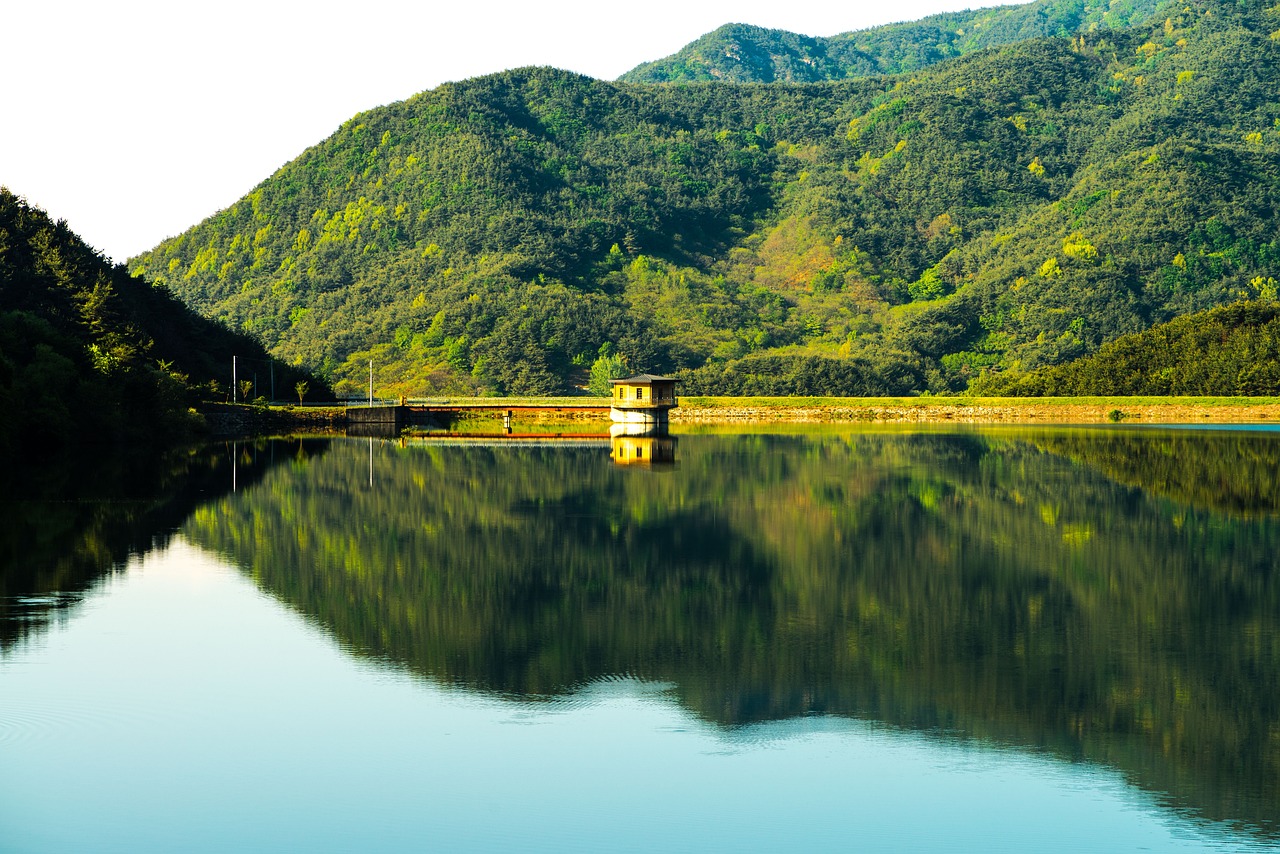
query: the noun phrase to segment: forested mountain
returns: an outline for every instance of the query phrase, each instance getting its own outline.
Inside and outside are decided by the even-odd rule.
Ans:
[[[135,271],[170,288],[196,310],[254,334],[276,355],[357,387],[374,359],[383,393],[548,392],[583,383],[592,362],[616,349],[631,370],[680,371],[687,389],[708,392],[904,393],[963,389],[978,374],[1064,363],[1123,335],[1251,294],[1250,284],[1280,277],[1280,12],[1257,1],[1199,0],[1135,29],[1038,39],[979,52],[904,76],[804,84],[655,86],[604,82],[550,69],[524,69],[448,85],[357,116],[231,207],[131,262]]]
[[[73,437],[95,439],[163,437],[183,427],[190,405],[201,399],[222,399],[229,384],[233,354],[249,365],[269,366],[269,358],[257,342],[197,315],[167,292],[129,274],[123,266],[109,264],[60,221],[55,223],[6,189],[0,187],[0,456],[22,451],[26,456],[68,441]],[[281,382],[286,381],[285,365],[281,365]]]
[[[979,50],[1037,38],[1119,29],[1140,25],[1159,10],[1176,5],[1159,0],[1038,0],[1032,3],[938,14],[911,22],[893,24],[826,37],[815,37],[743,24],[728,24],[698,39],[670,57],[640,65],[618,79],[626,82],[649,83],[720,81],[746,83],[835,81],[872,75],[910,72]]]

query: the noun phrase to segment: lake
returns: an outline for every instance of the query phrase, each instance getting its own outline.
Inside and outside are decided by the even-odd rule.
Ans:
[[[703,430],[661,439],[494,440],[303,438],[219,443],[191,450],[65,461],[6,476],[0,535],[0,852],[492,850],[1275,851],[1280,839],[1280,431],[1136,428],[779,429],[755,432]]]

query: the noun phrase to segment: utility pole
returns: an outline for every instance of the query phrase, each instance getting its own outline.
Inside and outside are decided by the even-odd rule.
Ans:
[[[373,360],[369,360],[369,407],[373,408]]]
[[[233,379],[232,390],[233,392],[232,399],[233,404],[237,402],[238,388],[237,356],[233,355]]]

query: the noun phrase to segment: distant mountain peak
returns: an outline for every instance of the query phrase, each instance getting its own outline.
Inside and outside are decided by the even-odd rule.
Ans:
[[[1003,6],[934,15],[912,22],[892,24],[817,38],[745,24],[727,24],[703,36],[669,57],[640,65],[618,78],[633,83],[743,82],[819,82],[912,71],[988,47],[999,46],[1038,37],[1066,35],[1098,29],[1119,29],[1144,22],[1164,7],[1175,5],[1168,0],[1039,0],[1025,5]]]

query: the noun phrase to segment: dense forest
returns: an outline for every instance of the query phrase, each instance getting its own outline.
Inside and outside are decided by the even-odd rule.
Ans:
[[[551,69],[529,68],[451,84],[356,116],[232,206],[131,262],[132,270],[167,287],[195,310],[254,336],[273,354],[356,393],[373,360],[380,394],[541,393],[585,387],[592,368],[678,373],[686,389],[707,393],[903,394],[962,390],[982,374],[1026,373],[1093,353],[1110,340],[1244,297],[1268,298],[1280,270],[1280,8],[1255,1],[1195,0],[1125,30],[1139,3],[1114,19],[1080,6],[1085,34],[1038,38],[981,50],[904,74],[812,83],[657,85],[599,81]]]
[[[1130,780],[1207,819],[1255,823],[1277,839],[1275,804],[1280,794],[1280,651],[1275,645],[1280,593],[1272,558],[1280,544],[1280,446],[1263,434],[1114,430],[1106,433],[1040,429],[969,434],[826,433],[814,436],[744,435],[680,436],[676,471],[642,471],[613,465],[607,449],[336,442],[306,464],[270,469],[255,487],[198,508],[182,535],[229,558],[264,589],[331,632],[344,649],[400,665],[441,684],[546,699],[619,674],[664,683],[693,712],[723,727],[810,715],[843,715],[929,732],[1008,743],[1119,768]],[[1204,486],[1233,483],[1229,493]]]
[[[742,24],[729,24],[707,34],[669,57],[641,65],[619,78],[627,83],[678,83],[720,81],[741,83],[814,82],[910,72],[982,49],[1051,36],[1071,36],[1140,25],[1157,13],[1177,6],[1167,0],[1038,0],[1022,5],[1002,6],[936,14],[916,21],[893,24],[827,37],[814,37]]]
[[[7,190],[0,187],[0,456],[66,445],[73,438],[95,441],[180,435],[192,426],[188,408],[202,400],[224,400],[229,398],[233,355],[243,360],[246,370],[269,370],[271,361],[258,341],[199,316],[167,291],[129,274],[122,265],[112,265],[85,244],[62,222],[56,222]],[[280,382],[307,377],[306,372],[280,364]]]
[[[1280,302],[1275,301],[1275,282],[1270,283],[1267,301],[1245,301],[1180,317],[1139,333],[1127,335],[1103,345],[1098,352],[1061,365],[1046,367],[1024,374],[1014,372],[978,379],[969,389],[977,394],[1033,396],[1116,395],[1242,395],[1274,394],[1280,387]]]

